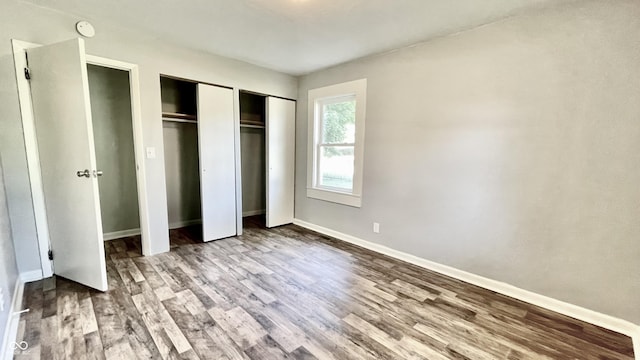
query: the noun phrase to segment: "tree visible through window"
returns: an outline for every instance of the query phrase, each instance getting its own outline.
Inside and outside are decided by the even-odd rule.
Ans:
[[[355,142],[355,110],[356,104],[354,96],[348,96],[322,102],[321,114],[322,138],[318,145],[319,163],[318,184],[323,187],[328,187],[351,191],[353,187],[354,154]]]
[[[357,207],[361,206],[363,167],[365,113],[366,105],[366,78],[309,90],[309,143],[307,174],[307,196],[313,198],[334,202]]]

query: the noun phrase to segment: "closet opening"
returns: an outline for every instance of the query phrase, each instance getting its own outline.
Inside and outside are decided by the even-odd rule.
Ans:
[[[203,242],[202,229],[199,154],[197,96],[197,83],[164,76],[160,76],[165,170],[169,231],[171,242],[176,243],[175,239],[186,238],[199,242]]]
[[[95,150],[98,173],[98,185],[103,235],[105,241],[140,235],[141,234],[139,202],[132,112],[130,75],[128,71],[103,66],[88,64],[87,69]]]
[[[243,228],[254,227],[265,227],[266,203],[266,116],[266,96],[240,90],[239,95],[240,119],[240,132],[242,196],[242,206]]]

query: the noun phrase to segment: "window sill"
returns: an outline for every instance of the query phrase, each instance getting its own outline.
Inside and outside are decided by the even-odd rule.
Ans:
[[[312,188],[307,188],[307,197],[322,200],[345,205],[360,208],[361,206],[361,196],[322,189]]]

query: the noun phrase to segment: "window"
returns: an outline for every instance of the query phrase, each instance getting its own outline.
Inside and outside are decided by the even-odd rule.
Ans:
[[[366,79],[354,81],[311,90],[309,92],[309,126],[308,177],[307,196],[313,198],[359,207],[361,202],[365,112],[366,106]]]

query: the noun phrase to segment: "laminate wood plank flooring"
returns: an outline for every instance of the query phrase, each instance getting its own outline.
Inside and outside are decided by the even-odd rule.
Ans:
[[[292,225],[266,230],[260,218],[246,219],[244,235],[203,244],[198,227],[170,230],[171,252],[142,258],[139,237],[125,238],[106,242],[109,291],[101,293],[59,277],[26,284],[23,305],[31,310],[21,316],[18,338],[27,342],[30,348],[14,352],[17,359],[409,359],[634,359],[631,338],[339,241]]]

